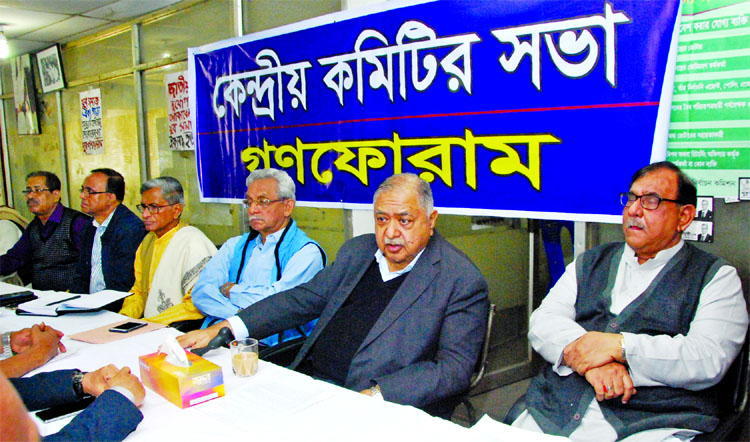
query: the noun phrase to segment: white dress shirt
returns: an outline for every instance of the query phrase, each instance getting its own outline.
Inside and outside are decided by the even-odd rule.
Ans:
[[[90,284],[89,293],[95,293],[106,288],[102,267],[101,250],[101,237],[106,230],[114,214],[114,209],[102,224],[100,224],[93,218],[92,223],[96,230],[92,246]]]
[[[701,390],[716,384],[721,380],[741,348],[748,325],[748,315],[739,277],[733,267],[726,265],[721,267],[702,292],[696,312],[687,335],[670,336],[623,333],[630,375],[636,389],[641,386],[668,386],[693,390]],[[529,339],[536,351],[546,360],[554,365],[553,370],[561,376],[570,375],[574,370],[561,364],[565,347],[587,331],[575,322],[575,304],[577,293],[577,280],[574,262],[567,266],[566,271],[531,317]],[[631,247],[625,245],[612,291],[611,312],[617,315],[644,291],[668,262],[685,244],[682,240],[672,248],[660,252],[652,259],[640,265]],[[605,420],[596,400],[593,399],[579,426],[570,436],[573,440],[599,440],[616,439],[614,428]],[[657,429],[634,434],[624,440],[662,440],[674,435],[682,441],[682,436],[691,437],[697,433],[691,430],[669,429]],[[541,431],[529,414],[525,412],[513,425]]]

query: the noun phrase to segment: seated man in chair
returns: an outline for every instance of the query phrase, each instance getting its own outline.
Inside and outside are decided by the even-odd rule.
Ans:
[[[191,292],[199,274],[216,251],[215,246],[201,231],[180,221],[184,206],[184,193],[181,184],[174,178],[164,176],[144,182],[141,187],[141,203],[137,207],[142,213],[147,234],[136,252],[135,265],[135,282],[130,292],[134,294],[125,298],[120,314],[136,318],[144,317],[150,321],[169,325],[184,331],[200,327],[204,316],[192,303]]]
[[[531,317],[529,338],[535,350],[548,362],[541,374],[532,380],[526,395],[527,409],[512,425],[583,441],[687,440],[702,432],[711,432],[718,424],[718,399],[713,388],[722,379],[743,345],[748,324],[747,310],[737,271],[724,261],[682,240],[681,235],[695,217],[696,187],[673,163],[661,162],[644,167],[633,175],[629,192],[621,194],[625,243],[611,243],[593,249],[576,258]]]
[[[249,336],[262,338],[321,317],[290,367],[352,390],[397,403],[418,407],[432,414],[449,418],[462,393],[468,390],[471,376],[479,354],[487,326],[488,292],[486,281],[470,260],[435,231],[435,224],[438,214],[433,208],[432,192],[428,183],[413,174],[400,174],[389,178],[380,185],[374,196],[375,235],[361,235],[346,242],[339,251],[335,262],[321,271],[308,282],[258,301],[227,320],[203,330],[191,332],[177,339],[185,347],[203,348],[226,326],[238,338]]]
[[[326,256],[321,247],[301,230],[291,217],[296,203],[295,184],[286,172],[272,168],[255,170],[248,177],[245,205],[253,232],[231,238],[224,244],[200,274],[193,290],[193,301],[197,308],[207,316],[205,326],[234,316],[239,310],[267,297],[306,282],[326,266]],[[295,329],[283,331],[282,342],[301,336]],[[274,335],[262,340],[263,345],[274,346],[279,342],[278,336]],[[313,327],[314,321],[300,327],[306,336]]]

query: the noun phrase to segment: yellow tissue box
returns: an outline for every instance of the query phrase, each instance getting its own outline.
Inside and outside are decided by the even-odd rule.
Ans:
[[[205,359],[190,352],[186,352],[188,359],[191,363],[191,367],[182,367],[171,364],[165,360],[167,354],[157,352],[139,357],[140,377],[143,384],[169,401],[181,408],[186,408],[216,398],[224,396],[225,392],[221,367]]]

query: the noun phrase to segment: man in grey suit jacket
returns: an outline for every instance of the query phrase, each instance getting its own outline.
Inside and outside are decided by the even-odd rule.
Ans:
[[[367,395],[421,408],[434,415],[450,417],[459,395],[467,390],[486,330],[486,314],[488,307],[488,289],[485,279],[467,257],[434,231],[436,218],[430,185],[411,173],[389,177],[374,194],[375,235],[363,235],[347,241],[339,251],[336,261],[317,275],[309,282],[259,301],[228,320],[204,330],[195,331],[177,338],[184,347],[203,347],[224,327],[230,327],[236,337],[251,336],[261,338],[320,317],[319,321],[290,367]]]

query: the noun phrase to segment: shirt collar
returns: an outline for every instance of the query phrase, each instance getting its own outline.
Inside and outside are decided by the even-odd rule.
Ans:
[[[422,249],[407,266],[403,269],[391,272],[388,266],[388,262],[384,255],[379,248],[375,253],[375,258],[378,264],[382,279],[386,282],[410,271],[415,265],[420,257],[423,253],[425,249]]]
[[[186,226],[187,225],[180,221],[177,226],[176,226],[170,230],[161,237],[157,237],[155,242],[157,243],[166,242],[170,241],[171,239],[179,229]]]
[[[290,225],[288,224],[281,229],[273,233],[269,234],[266,238],[265,244],[263,244],[262,240],[262,236],[259,232],[255,239],[257,247],[258,246],[264,247],[270,245],[275,245],[279,241],[281,236],[286,229]]]
[[[106,229],[112,218],[115,212],[116,208],[114,209],[104,221],[104,222],[100,224],[95,220],[97,219],[93,218],[92,223],[96,228],[103,227]]]
[[[626,242],[625,246],[624,257],[629,265],[636,267],[651,268],[661,266],[665,264],[675,256],[681,249],[684,245],[684,240],[680,239],[678,243],[670,248],[659,251],[654,258],[648,260],[640,265],[634,251]]]
[[[60,223],[62,220],[63,206],[62,204],[58,202],[56,207],[48,219],[48,221],[51,221],[55,223]]]

